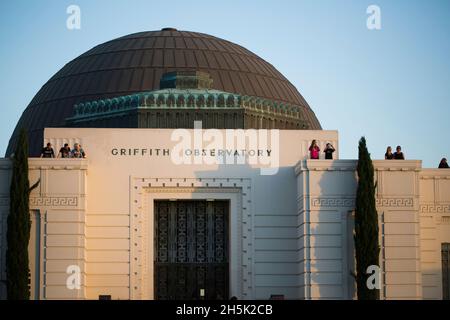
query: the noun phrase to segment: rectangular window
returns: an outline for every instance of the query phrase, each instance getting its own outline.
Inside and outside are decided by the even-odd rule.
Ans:
[[[441,247],[442,259],[442,280],[443,296],[443,300],[450,300],[450,243],[442,243]]]

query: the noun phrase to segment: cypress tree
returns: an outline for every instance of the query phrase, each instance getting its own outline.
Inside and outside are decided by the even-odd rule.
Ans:
[[[379,239],[378,216],[376,211],[374,173],[374,168],[366,144],[365,136],[359,140],[359,152],[357,168],[358,180],[355,215],[355,233],[354,237],[355,245],[357,294],[359,300],[378,300],[380,294],[378,289],[369,289],[367,285],[367,280],[370,274],[366,274],[368,267],[372,265],[379,266]]]
[[[10,189],[10,209],[7,221],[7,250],[6,254],[7,292],[8,299],[13,300],[28,300],[30,297],[30,278],[28,248],[31,224],[29,209],[29,193],[40,183],[38,182],[30,188],[28,177],[28,144],[26,131],[21,129],[18,141],[12,161],[13,165]]]

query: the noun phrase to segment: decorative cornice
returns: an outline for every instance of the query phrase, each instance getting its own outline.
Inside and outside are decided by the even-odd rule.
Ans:
[[[349,171],[356,171],[357,160],[314,160],[308,159],[306,160],[301,160],[297,163],[295,167],[295,172],[298,176],[301,172],[308,171],[340,171],[344,172]]]
[[[157,193],[239,193],[241,188],[237,188],[227,187],[218,188],[212,187],[214,188],[204,187],[143,187],[144,191],[149,191]]]
[[[422,170],[421,165],[422,167],[422,161],[420,160],[373,160],[374,169],[377,171],[413,171],[418,172]]]
[[[357,167],[357,160],[314,160],[308,159],[306,160],[302,160],[298,162],[295,168],[295,171],[297,175],[304,171],[356,171]],[[389,160],[373,160],[374,169],[377,171],[408,171],[421,172],[421,160],[403,160],[399,161]],[[442,174],[444,175],[450,179],[450,171],[446,174]]]
[[[50,158],[29,158],[29,169],[32,170],[87,170],[88,166],[88,159],[80,159]]]
[[[51,206],[55,207],[62,206],[67,206],[76,207],[78,204],[78,198],[76,197],[30,197],[30,205],[38,207],[43,206]]]
[[[437,180],[441,179],[446,180],[450,179],[450,170],[448,169],[423,169],[420,173],[419,177],[420,179],[427,180],[432,179]]]
[[[74,105],[74,115],[66,120],[70,122],[74,122],[83,121],[87,119],[110,117],[137,111],[137,110],[158,109],[213,109],[248,109],[259,113],[276,115],[301,120],[301,107],[257,97],[253,96],[242,96],[238,94],[223,91],[207,89],[164,89],[148,92],[142,92],[134,94],[107,99],[86,102]]]

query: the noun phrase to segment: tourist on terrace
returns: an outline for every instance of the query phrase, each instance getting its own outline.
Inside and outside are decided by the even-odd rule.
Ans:
[[[385,160],[392,160],[394,158],[394,154],[392,152],[392,147],[390,146],[388,146],[385,154]]]
[[[51,143],[47,143],[46,147],[45,147],[42,149],[40,157],[43,158],[55,158],[55,154],[53,149]]]
[[[447,164],[447,160],[446,158],[442,158],[438,167],[438,168],[443,169],[448,169],[449,167],[448,162]]]
[[[316,140],[313,140],[310,147],[309,148],[310,154],[310,158],[313,159],[319,159],[319,155],[320,149],[318,145],[317,144]]]
[[[335,148],[333,147],[331,143],[327,143],[326,146],[325,150],[324,151],[325,155],[325,159],[331,159],[332,161],[333,157],[333,152],[335,152]]]
[[[397,146],[396,148],[396,152],[394,154],[394,159],[397,160],[405,160],[405,158],[403,152],[401,150],[401,146]]]
[[[59,149],[58,158],[70,158],[71,154],[71,151],[69,146],[68,143],[65,143],[63,147],[61,147],[60,151]]]
[[[74,158],[85,158],[86,156],[84,151],[79,143],[75,143],[74,145],[74,149],[71,152],[71,157]]]

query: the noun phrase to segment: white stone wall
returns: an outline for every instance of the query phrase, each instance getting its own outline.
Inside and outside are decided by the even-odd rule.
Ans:
[[[41,270],[39,299],[81,299],[85,297],[85,261],[86,257],[85,244],[85,227],[87,192],[86,188],[87,164],[85,160],[71,159],[29,159],[29,179],[31,185],[40,179],[40,185],[30,194],[30,210],[40,212],[40,240]],[[78,266],[81,273],[81,285],[80,289],[71,290],[67,288],[66,281],[69,275],[66,270],[70,266]],[[33,266],[30,272],[33,278]]]
[[[41,299],[98,299],[98,295],[111,295],[112,299],[153,299],[153,200],[158,199],[230,199],[231,250],[230,269],[230,294],[243,299],[267,299],[272,294],[283,294],[288,299],[352,299],[356,296],[354,278],[353,219],[357,178],[355,160],[307,160],[307,145],[313,137],[321,142],[332,141],[337,148],[337,133],[326,131],[281,131],[280,170],[276,175],[262,176],[258,165],[217,166],[213,165],[175,165],[166,157],[115,157],[111,155],[111,147],[173,147],[169,130],[159,129],[47,129],[45,139],[54,143],[56,151],[64,141],[81,142],[88,155],[88,159],[30,159],[30,184],[41,178],[40,186],[32,192],[30,202],[33,223],[32,240],[41,242],[30,244],[32,284],[32,295]],[[442,289],[440,248],[442,242],[450,242],[450,170],[422,169],[420,161],[382,161],[374,161],[377,184],[377,208],[379,213],[383,299],[442,299]],[[0,277],[5,280],[6,219],[9,208],[9,188],[11,165],[9,159],[0,159]],[[79,266],[81,273],[81,290],[70,290],[66,288],[67,267],[71,265]],[[0,297],[5,299],[5,286],[0,283]]]
[[[337,149],[335,157],[339,155],[336,131],[280,131],[280,171],[274,176],[261,176],[260,165],[174,165],[168,157],[115,157],[111,155],[111,147],[132,148],[138,147],[170,148],[176,143],[170,140],[171,129],[45,129],[45,140],[53,143],[57,149],[64,141],[76,141],[82,144],[88,155],[89,173],[87,179],[88,195],[86,225],[86,267],[85,290],[87,299],[97,299],[99,294],[110,294],[113,299],[152,298],[153,294],[152,274],[153,260],[151,245],[153,225],[152,198],[160,198],[172,194],[171,198],[212,197],[208,188],[239,188],[241,209],[236,211],[236,229],[230,240],[236,254],[230,262],[231,270],[231,293],[242,299],[268,299],[271,294],[281,294],[290,299],[297,299],[300,277],[297,268],[297,251],[296,222],[297,218],[295,164],[308,156],[307,145],[316,138],[321,145],[331,141]],[[225,193],[226,189],[215,194],[232,199],[234,195]],[[194,188],[194,191],[185,192],[188,187]],[[145,188],[150,182],[153,188]],[[237,249],[241,243],[241,251]]]
[[[382,296],[386,299],[422,299],[422,284],[420,272],[419,214],[419,174],[421,167],[421,161],[388,161],[382,160],[373,162],[376,169],[376,179],[377,183],[376,198],[377,210],[379,215],[381,243],[380,262],[383,273],[382,283],[383,287]]]
[[[441,243],[450,243],[450,169],[424,169],[420,173],[420,228],[421,266],[421,273],[424,299],[442,299],[442,276],[441,253]]]
[[[300,161],[296,168],[298,186],[299,232],[299,269],[305,280],[300,291],[300,296],[306,299],[350,299],[355,297],[355,289],[354,280],[351,274],[354,270],[353,249],[353,214],[357,183],[356,161],[339,160],[335,161]],[[419,183],[420,161],[381,161],[374,161],[375,178],[377,182],[376,199],[380,225],[380,265],[382,272],[382,285],[381,298],[386,299],[422,299],[422,282],[420,262],[419,221]]]
[[[29,180],[31,185],[40,180],[39,186],[30,193],[30,209],[32,223],[30,251],[31,299],[77,299],[85,297],[84,288],[85,256],[85,231],[86,189],[86,174],[87,164],[85,160],[67,159],[29,159]],[[1,221],[0,229],[1,269],[2,281],[6,278],[5,268],[6,236],[7,215],[9,210],[9,187],[11,175],[11,164],[9,159],[0,159],[0,213]],[[66,288],[67,267],[71,265],[79,266],[81,273],[81,286],[79,290],[70,290]],[[3,284],[0,291],[2,299],[7,297]]]

